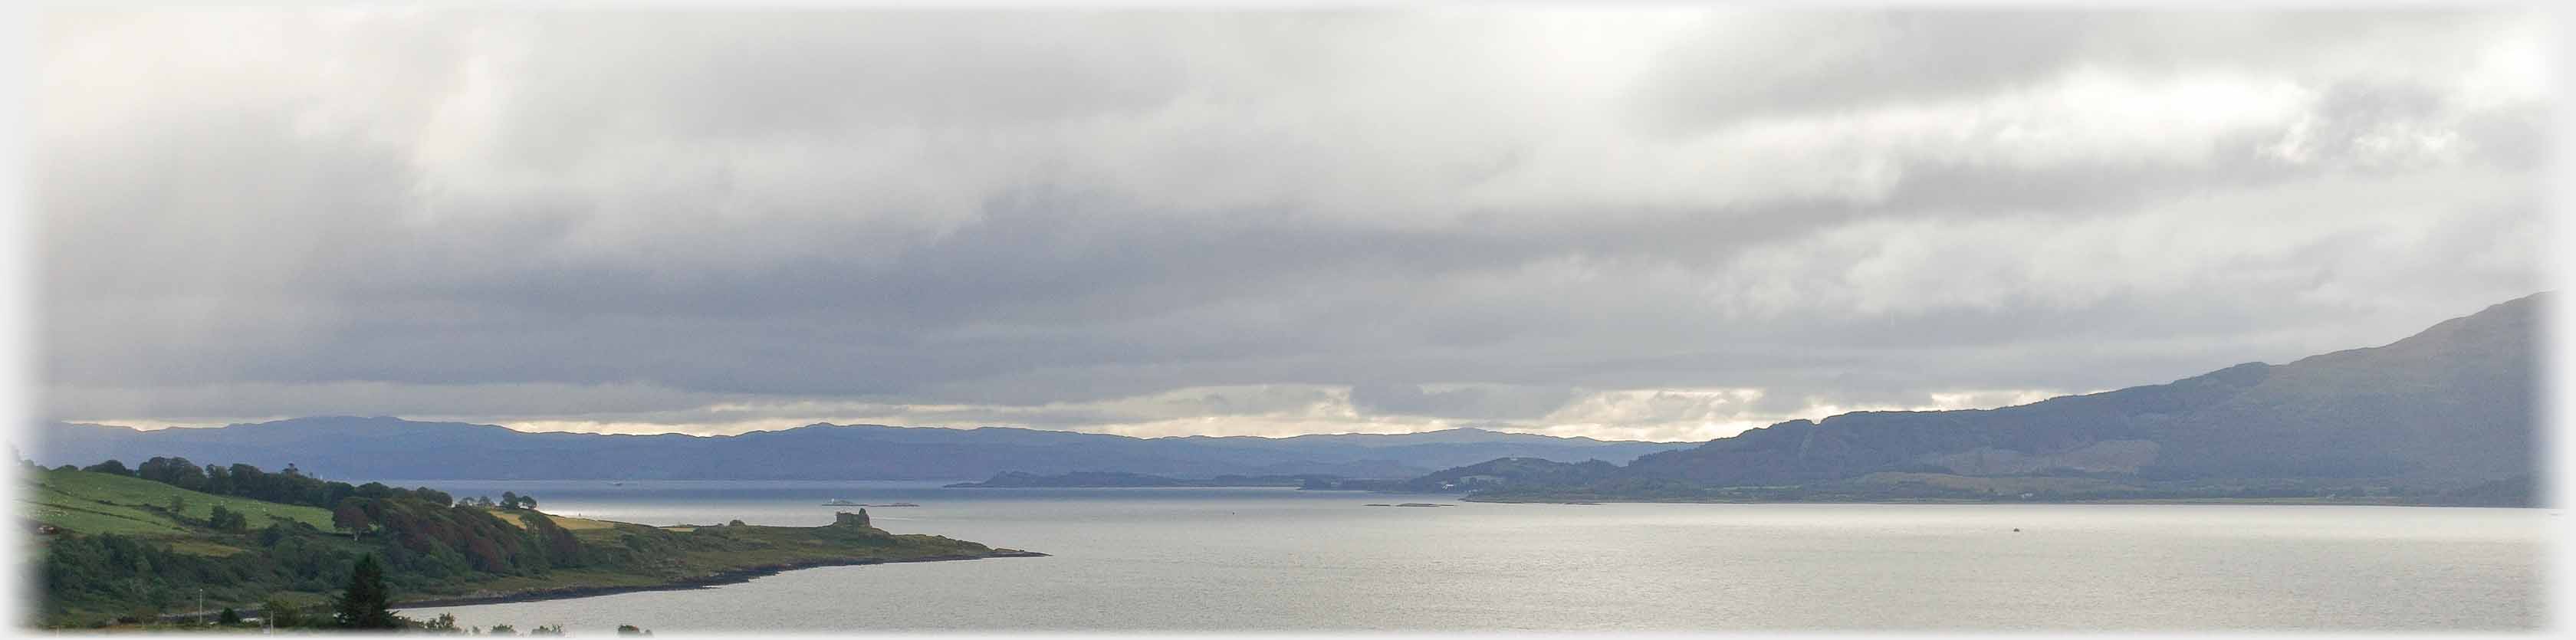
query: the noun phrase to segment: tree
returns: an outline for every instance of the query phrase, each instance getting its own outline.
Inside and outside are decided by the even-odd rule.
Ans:
[[[111,459],[82,469],[84,471],[103,473],[133,477],[135,473],[118,460]]]
[[[619,625],[616,629],[616,633],[621,636],[652,636],[651,632],[642,629],[634,625]]]
[[[561,625],[541,625],[531,629],[528,635],[533,636],[561,636],[565,635]]]
[[[212,464],[203,465],[202,473],[206,477],[204,492],[220,495],[238,495],[228,468]]]
[[[456,503],[450,494],[427,487],[418,487],[411,490],[412,497],[442,507],[450,506]]]
[[[506,624],[495,624],[486,632],[488,635],[505,636],[514,636],[518,634],[512,625]]]
[[[167,506],[170,513],[175,516],[184,514],[186,507],[186,502],[183,495],[172,495],[169,499]]]
[[[294,606],[279,598],[272,597],[263,604],[263,615],[268,621],[270,626],[277,628],[294,628],[302,625],[305,621],[302,615]]]
[[[225,607],[219,613],[217,620],[217,624],[224,626],[236,626],[242,624],[243,620],[239,613],[233,607]]]
[[[163,483],[191,490],[202,490],[206,488],[207,479],[202,469],[183,457],[156,457],[149,459],[134,470],[136,477]]]
[[[351,531],[353,535],[362,535],[373,525],[372,520],[368,515],[361,498],[348,498],[341,501],[333,512],[333,524],[335,528]]]
[[[499,505],[501,509],[519,510],[523,509],[532,510],[537,507],[537,500],[532,496],[519,495],[514,492],[505,491]]]
[[[212,507],[212,512],[209,518],[209,525],[218,530],[234,532],[241,532],[247,529],[247,518],[240,513],[220,505]]]
[[[390,596],[381,565],[371,553],[357,559],[347,587],[335,601],[334,621],[342,628],[365,629],[396,629],[402,626],[389,610]]]

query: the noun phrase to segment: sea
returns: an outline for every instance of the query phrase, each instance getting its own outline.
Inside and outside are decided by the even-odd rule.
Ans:
[[[460,626],[560,626],[580,636],[631,625],[658,632],[1059,631],[2529,631],[2548,624],[2545,570],[2556,509],[2244,505],[1821,504],[1501,504],[1461,502],[1454,496],[1305,491],[1285,488],[950,489],[928,482],[390,481],[397,486],[431,486],[462,496],[530,493],[548,513],[662,525],[725,523],[808,526],[832,522],[831,500],[920,505],[868,508],[875,526],[897,533],[931,534],[1051,554],[1047,557],[833,567],[791,571],[730,585],[557,600],[404,610],[408,617],[454,614]],[[1441,504],[1437,507],[1367,506],[1408,502]]]

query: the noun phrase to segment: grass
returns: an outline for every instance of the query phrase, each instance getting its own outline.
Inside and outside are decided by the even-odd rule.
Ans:
[[[171,550],[178,552],[204,556],[221,557],[244,553],[244,549],[223,544],[203,540],[189,539],[179,539],[170,541]]]
[[[39,488],[20,498],[23,515],[70,532],[85,533],[111,533],[123,535],[158,537],[184,535],[186,531],[159,515],[132,508],[81,500]]]
[[[548,514],[555,523],[565,529],[575,531],[612,529],[616,523],[608,521],[595,520]],[[494,508],[485,510],[509,523],[523,528],[527,526],[520,512]]]
[[[160,538],[179,538],[191,535],[188,524],[172,518],[167,508],[175,496],[182,502],[181,516],[200,521],[209,518],[217,505],[243,514],[254,528],[267,525],[274,517],[298,521],[329,531],[332,525],[330,513],[322,509],[195,492],[153,481],[117,475],[79,471],[48,470],[29,473],[32,484],[19,498],[22,514],[73,533],[109,533]],[[221,545],[199,545],[182,549],[193,552]],[[227,555],[237,549],[215,554]]]

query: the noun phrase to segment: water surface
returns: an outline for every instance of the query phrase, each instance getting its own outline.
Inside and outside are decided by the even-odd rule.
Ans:
[[[406,611],[415,617],[454,613],[462,625],[560,625],[597,632],[625,624],[670,631],[996,630],[2518,630],[2542,625],[2544,543],[2553,510],[2211,505],[1483,504],[1426,496],[1260,489],[943,489],[930,482],[515,482],[387,481],[442,488],[460,496],[529,492],[551,513],[656,524],[820,525],[832,521],[831,498],[923,506],[869,509],[877,526],[898,533],[927,533],[1054,554],[1049,557],[808,569],[715,588]],[[1443,508],[1368,507],[1392,502],[1440,502]]]

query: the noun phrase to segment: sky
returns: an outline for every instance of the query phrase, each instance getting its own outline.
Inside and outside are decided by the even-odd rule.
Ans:
[[[723,434],[824,422],[966,427],[1000,425],[1151,436],[1423,431],[1462,427],[1616,439],[1705,440],[1780,421],[1860,410],[1998,407],[2390,342],[2445,319],[2548,288],[2546,200],[2556,42],[2545,15],[2482,12],[2304,13],[1798,12],[1633,7],[1615,11],[1263,12],[675,12],[340,10],[48,13],[36,28],[26,160],[33,225],[35,403],[46,420],[195,427],[309,415],[391,415],[556,431]]]

